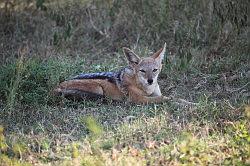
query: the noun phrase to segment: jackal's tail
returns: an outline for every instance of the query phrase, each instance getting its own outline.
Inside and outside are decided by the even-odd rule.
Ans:
[[[91,81],[87,82],[87,83],[83,80],[92,79],[105,79],[110,82],[116,84],[117,80],[117,73],[113,72],[100,72],[96,73],[86,73],[80,74],[72,78],[61,83],[60,83],[58,87],[53,90],[55,91],[53,91],[56,96],[63,96],[67,98],[82,99],[86,98],[87,99],[98,99],[103,98],[102,90],[99,89],[102,87],[100,87],[93,82],[92,84]]]
[[[94,100],[103,99],[104,97],[105,96],[101,95],[95,93],[87,92],[76,89],[62,89],[58,88],[53,91],[54,93],[54,95],[58,96],[62,96],[68,99],[78,100],[89,99]]]

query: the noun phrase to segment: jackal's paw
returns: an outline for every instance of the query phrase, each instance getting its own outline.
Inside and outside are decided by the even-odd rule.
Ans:
[[[162,100],[164,101],[168,101],[171,100],[171,97],[162,96]]]

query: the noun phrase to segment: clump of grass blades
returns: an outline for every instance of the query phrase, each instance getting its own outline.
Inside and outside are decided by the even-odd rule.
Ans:
[[[46,60],[42,60],[38,58],[25,59],[23,56],[11,63],[6,64],[1,67],[0,82],[0,97],[4,102],[7,109],[13,109],[18,100],[21,103],[29,105],[45,104],[52,100],[53,96],[50,92],[58,83],[64,80],[74,74],[82,70],[82,66],[83,60],[80,59],[72,60],[68,58],[51,58]]]

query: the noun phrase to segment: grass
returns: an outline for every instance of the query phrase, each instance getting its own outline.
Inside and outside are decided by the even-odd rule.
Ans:
[[[41,59],[31,59],[22,62],[25,67],[16,75],[21,60],[2,66],[2,78],[20,79],[15,86],[15,103],[11,102],[13,105],[11,110],[8,106],[10,101],[8,99],[13,93],[7,85],[13,85],[5,79],[1,79],[1,95],[5,102],[2,108],[0,125],[2,123],[1,150],[3,154],[0,159],[6,163],[37,163],[63,165],[121,165],[125,164],[135,165],[157,165],[161,164],[178,165],[184,164],[199,165],[205,164],[242,165],[249,163],[249,148],[250,143],[249,126],[247,115],[244,111],[248,103],[247,97],[243,95],[247,87],[247,81],[244,77],[240,77],[236,80],[227,81],[226,84],[234,90],[234,86],[244,87],[236,90],[243,94],[229,93],[225,90],[214,93],[214,89],[218,86],[225,86],[225,82],[221,78],[223,74],[205,74],[200,71],[199,66],[190,67],[178,71],[175,64],[168,64],[163,71],[160,81],[164,94],[181,97],[199,104],[195,107],[189,107],[172,102],[156,105],[130,105],[123,103],[83,101],[79,102],[56,98],[49,93],[60,81],[82,71],[95,71],[100,69],[104,70],[114,62],[97,64],[91,67],[84,65],[87,60],[77,59],[73,60],[65,57],[58,57],[45,60]],[[246,73],[247,65],[239,65],[231,74]],[[207,81],[197,89],[195,87],[203,82],[204,76]],[[188,77],[184,81],[182,77],[188,73]],[[172,89],[168,89],[171,84],[176,85]],[[170,76],[175,73],[175,77]]]
[[[209,0],[202,3],[164,0],[159,3],[150,0],[129,2],[125,1],[65,1],[58,2],[39,0],[35,2],[21,1],[19,5],[13,1],[13,7],[9,6],[0,11],[1,18],[0,23],[0,47],[1,51],[0,72],[0,165],[124,165],[250,165],[249,88],[249,41],[247,37],[249,26],[245,25],[244,19],[247,9],[244,1],[239,1],[231,4],[231,8],[227,8],[231,1],[211,4]],[[117,70],[127,64],[121,49],[124,46],[131,47],[138,55],[146,56],[160,47],[164,42],[168,42],[167,53],[159,81],[163,95],[184,99],[198,104],[191,106],[172,101],[161,104],[139,105],[123,102],[103,101],[75,101],[53,96],[52,91],[60,82],[82,72],[111,71]],[[0,8],[5,8],[1,1]]]

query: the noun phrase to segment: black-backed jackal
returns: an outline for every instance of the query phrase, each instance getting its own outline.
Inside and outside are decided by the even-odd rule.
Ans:
[[[69,95],[74,97],[95,97],[106,96],[112,99],[117,100],[127,100],[136,103],[158,103],[163,102],[169,99],[169,98],[162,95],[157,80],[160,72],[162,68],[162,60],[163,60],[166,48],[166,42],[162,48],[151,56],[145,58],[141,58],[128,48],[123,48],[124,53],[127,59],[128,59],[129,65],[117,72],[102,72],[96,73],[82,74],[78,75],[70,80],[65,81],[59,84],[59,86],[54,90],[57,94],[61,94],[65,96]]]

